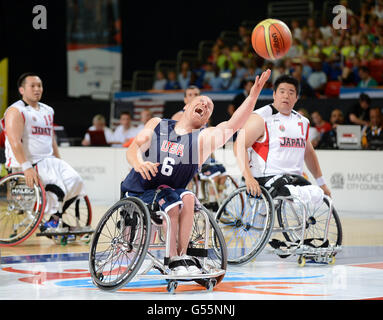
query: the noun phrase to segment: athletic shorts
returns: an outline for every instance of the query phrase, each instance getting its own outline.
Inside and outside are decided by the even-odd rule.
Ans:
[[[130,196],[140,198],[143,202],[147,204],[152,204],[154,200],[158,205],[161,210],[167,213],[171,209],[177,206],[183,206],[182,198],[187,194],[195,195],[192,192],[186,189],[181,188],[175,189],[169,187],[165,187],[160,190],[154,189],[147,190],[142,193],[127,192],[127,196]]]
[[[44,187],[51,185],[59,187],[64,192],[63,203],[64,202],[77,196],[85,196],[85,191],[83,179],[80,176],[68,163],[61,159],[54,157],[46,158],[40,161],[36,164],[35,168]],[[62,202],[60,205],[58,195],[54,192],[46,192],[47,203],[45,213],[49,214],[53,214],[61,211]]]

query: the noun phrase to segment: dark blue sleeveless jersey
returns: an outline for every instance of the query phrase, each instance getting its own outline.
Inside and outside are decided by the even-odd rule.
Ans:
[[[161,164],[158,167],[158,173],[150,180],[143,179],[139,173],[132,169],[121,185],[121,189],[124,193],[129,192],[141,193],[150,189],[155,189],[161,185],[167,185],[173,188],[186,188],[186,187],[198,170],[198,136],[202,129],[195,130],[191,133],[183,135],[179,135],[173,130],[177,121],[166,119],[162,119],[155,128],[150,147],[143,155],[143,160]]]

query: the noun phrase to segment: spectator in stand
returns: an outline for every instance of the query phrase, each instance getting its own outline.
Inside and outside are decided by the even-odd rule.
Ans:
[[[125,111],[120,113],[120,125],[117,126],[114,132],[113,137],[113,144],[116,145],[121,145],[125,143],[127,139],[134,138],[137,134],[138,132],[136,127],[133,126],[131,122],[132,118],[130,113]]]
[[[304,53],[304,49],[301,43],[297,38],[293,38],[291,47],[286,55],[287,58],[289,58],[293,59],[301,57]]]
[[[312,69],[309,63],[308,59],[309,58],[305,55],[300,58],[300,59],[302,67],[302,77],[307,81],[308,78],[312,72]]]
[[[318,94],[322,94],[324,93],[324,89],[327,82],[327,77],[325,73],[322,69],[322,64],[320,61],[318,62],[313,63],[313,70],[308,79],[307,80],[308,83],[314,91]]]
[[[351,125],[352,124],[364,126],[369,125],[370,118],[369,117],[371,103],[371,99],[367,94],[363,93],[361,93],[359,97],[359,102],[354,105],[351,108],[348,115],[348,119]]]
[[[333,27],[332,26],[329,22],[329,20],[324,17],[322,20],[322,24],[320,28],[319,26],[319,29],[324,39],[331,38],[332,36],[332,31]]]
[[[352,43],[350,38],[348,37],[346,37],[343,42],[340,52],[341,56],[343,57],[344,61],[348,61],[355,57],[356,53],[356,48]]]
[[[236,73],[235,75],[237,79],[241,82],[245,79],[246,76],[248,71],[245,64],[243,60],[239,60],[236,64]]]
[[[378,39],[377,43],[373,50],[373,54],[374,58],[378,59],[382,59],[383,57],[383,36],[379,36]]]
[[[238,43],[239,47],[243,48],[247,43],[247,40],[249,36],[250,32],[246,26],[242,25],[241,24],[238,28],[238,34],[240,39]]]
[[[239,45],[235,44],[234,46],[233,44],[230,54],[231,58],[235,66],[238,61],[242,60],[243,56],[243,54],[240,49]]]
[[[358,83],[358,87],[363,88],[373,87],[378,86],[378,84],[376,80],[370,76],[370,72],[367,66],[361,66],[359,70],[359,75],[361,79],[362,80]]]
[[[299,25],[299,21],[297,19],[293,19],[291,22],[291,28],[290,28],[293,38],[295,38],[299,40],[301,40],[302,30]]]
[[[205,64],[205,73],[203,83],[203,88],[207,89],[211,89],[210,83],[209,85],[211,79],[215,76],[213,64],[209,62]]]
[[[187,61],[183,61],[185,62],[182,62],[180,71],[178,75],[178,83],[179,83],[181,88],[185,90],[188,86],[190,81],[191,72],[189,67],[189,63]]]
[[[310,18],[307,20],[307,24],[308,32],[309,34],[314,35],[317,29],[316,25],[315,20],[314,18]]]
[[[231,70],[233,70],[235,66],[233,60],[231,56],[231,52],[230,47],[226,46],[222,49],[220,56],[219,54],[216,64],[221,70],[227,67]]]
[[[257,71],[254,65],[255,64],[252,64],[248,67],[247,72],[245,75],[245,80],[252,80],[254,81],[257,75]],[[272,67],[269,69],[272,70]]]
[[[299,113],[305,117],[310,121],[309,134],[309,138],[314,148],[316,148],[320,140],[321,135],[320,134],[313,124],[312,120],[307,110],[303,108],[299,108],[301,109],[298,109],[298,113]]]
[[[314,111],[311,115],[311,118],[315,127],[321,135],[330,130],[331,130],[332,127],[330,123],[324,120],[320,113],[318,111]]]
[[[197,61],[195,64],[194,68],[192,70],[191,79],[189,83],[189,87],[190,85],[194,85],[198,87],[198,88],[202,88],[203,86],[204,79],[205,75],[205,70],[201,61]],[[192,79],[194,78],[195,80]]]
[[[220,46],[216,43],[212,48],[211,53],[207,59],[207,61],[213,65],[216,65],[218,58],[221,54],[221,50]]]
[[[148,109],[143,109],[140,114],[140,123],[136,128],[137,133],[141,131],[144,127],[144,126],[153,116],[152,117],[152,112]]]
[[[303,72],[302,66],[301,64],[297,64],[294,68],[292,74],[293,77],[299,81],[300,87],[300,94],[299,92],[301,99],[303,99],[309,97],[315,97],[315,93],[306,80],[303,76],[302,72]]]
[[[369,118],[370,116],[370,124],[363,127],[362,132],[362,147],[365,149],[383,150],[383,122],[382,115],[381,111],[379,107],[374,107],[370,109]]]
[[[335,59],[338,51],[338,49],[333,43],[334,39],[332,38],[328,38],[324,40],[324,45],[322,49],[322,53],[325,55],[325,59],[328,61],[331,61]]]
[[[167,82],[167,80],[165,76],[163,71],[159,70],[156,73],[156,80],[154,82],[153,86],[153,90],[164,90]]]
[[[273,69],[272,70],[271,79],[272,83],[274,83],[276,79],[282,75],[286,75],[290,74],[289,70],[287,70],[284,60],[278,60],[275,64]]]
[[[377,0],[376,3],[375,7],[372,10],[372,14],[379,18],[379,19],[383,19],[383,1],[381,0]]]
[[[220,70],[220,77],[222,80],[222,84],[223,90],[228,90],[231,84],[232,80],[232,69],[230,69],[228,60],[225,60],[223,66]]]
[[[177,80],[177,75],[175,71],[173,70],[169,70],[167,76],[168,79],[165,88],[165,90],[178,90],[182,88]]]
[[[255,59],[260,58],[254,51],[253,49],[248,46],[245,46],[242,50],[242,59],[245,64],[247,67],[251,65]]]
[[[361,57],[362,61],[368,61],[372,52],[372,48],[367,36],[368,35],[363,34],[361,37],[360,42],[360,44],[357,51],[358,55]]]
[[[307,55],[308,59],[318,58],[321,50],[320,49],[320,48],[315,42],[314,38],[307,38],[307,41],[306,39],[308,49],[307,50]]]
[[[113,143],[113,131],[109,128],[106,125],[106,121],[104,116],[100,114],[98,114],[93,117],[92,124],[92,126],[88,128],[88,131],[104,131],[106,142],[109,144]],[[91,141],[89,133],[86,133],[83,140],[82,141],[82,145],[85,146],[89,146],[91,145]]]
[[[343,112],[339,109],[335,109],[331,112],[330,121],[332,128],[328,131],[322,134],[319,142],[317,148],[320,149],[338,149],[337,142],[336,127],[340,124],[344,124],[344,117]]]
[[[220,75],[220,70],[218,66],[214,66],[214,76],[210,78],[208,84],[212,90],[217,90],[215,91],[222,90],[223,90],[223,80]]]
[[[228,105],[227,112],[229,114],[230,118],[238,107],[239,107],[249,94],[251,89],[254,84],[254,80],[246,80],[243,84],[243,91],[235,96],[232,102]]]

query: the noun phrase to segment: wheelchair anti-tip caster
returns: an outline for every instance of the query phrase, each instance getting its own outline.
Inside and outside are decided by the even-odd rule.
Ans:
[[[213,289],[217,283],[218,282],[214,279],[211,279],[206,281],[206,285],[205,286],[208,292],[212,292],[213,290]]]
[[[170,280],[168,283],[167,287],[167,291],[172,294],[175,294],[175,291],[178,285],[178,282],[173,280]]]
[[[299,256],[298,260],[298,264],[300,267],[304,267],[306,263],[306,258],[303,256]]]

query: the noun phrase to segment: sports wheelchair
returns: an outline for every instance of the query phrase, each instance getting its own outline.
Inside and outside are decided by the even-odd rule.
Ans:
[[[306,261],[329,264],[335,263],[335,255],[341,250],[342,238],[342,229],[339,217],[333,205],[331,198],[325,195],[322,204],[315,207],[309,203],[305,203],[296,197],[290,196],[279,196],[261,186],[262,192],[260,196],[253,196],[248,193],[244,185],[236,190],[226,199],[217,212],[215,218],[225,237],[228,253],[228,264],[244,264],[254,259],[264,249],[267,244],[271,245],[271,250],[281,258],[286,258],[291,255],[298,256],[298,266],[304,266]],[[277,237],[270,240],[272,233]]]
[[[99,288],[107,291],[116,290],[126,285],[133,279],[154,279],[167,281],[167,289],[168,293],[174,293],[179,281],[194,281],[210,291],[222,280],[225,274],[227,265],[226,246],[222,233],[217,224],[204,206],[196,203],[193,226],[187,253],[196,260],[203,274],[179,276],[172,275],[169,268],[170,220],[169,216],[154,203],[146,204],[140,199],[136,197],[127,197],[120,200],[111,207],[101,219],[92,238],[89,257],[89,267],[93,283]],[[166,229],[164,226],[163,221],[166,221]]]
[[[36,230],[40,226],[44,224],[44,213],[46,205],[46,196],[47,188],[40,183],[31,188],[26,185],[24,173],[20,172],[16,172],[7,175],[0,180],[0,245],[5,247],[18,245],[30,237]],[[90,235],[93,231],[90,226],[92,217],[92,211],[90,202],[87,196],[71,199],[63,204],[62,212],[58,227],[53,232],[48,229],[44,232],[37,233],[36,236],[46,236],[63,245],[66,245],[68,241],[68,236],[75,236],[73,240],[79,237],[84,243],[90,243]]]
[[[219,162],[212,162],[214,163],[202,165],[201,171],[194,176],[187,188],[193,192],[197,196],[199,200],[205,207],[213,212],[216,212],[225,199],[229,196],[229,194],[239,187],[235,179],[227,173],[224,167]],[[214,166],[214,170],[211,170]]]

